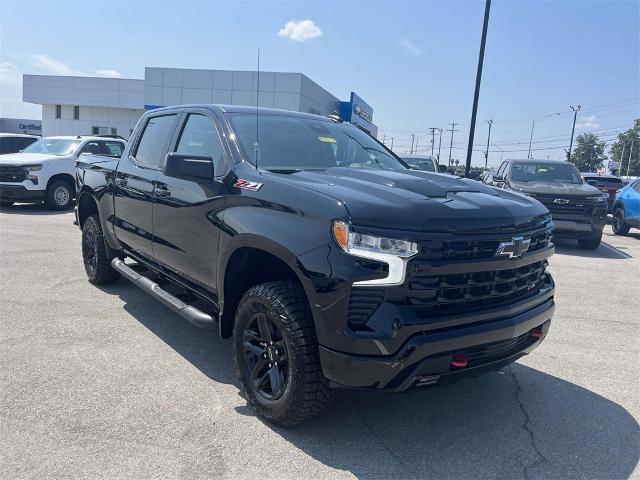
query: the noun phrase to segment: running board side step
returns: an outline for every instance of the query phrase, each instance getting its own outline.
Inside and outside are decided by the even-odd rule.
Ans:
[[[190,305],[186,304],[179,299],[162,289],[159,285],[148,278],[138,273],[128,266],[120,259],[116,257],[112,260],[111,264],[112,268],[118,272],[124,277],[165,305],[182,317],[198,327],[209,329],[215,328],[216,322],[211,316]]]

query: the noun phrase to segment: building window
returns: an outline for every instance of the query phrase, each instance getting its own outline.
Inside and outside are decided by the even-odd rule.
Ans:
[[[117,128],[115,127],[111,127],[110,132],[111,130],[111,135],[117,135]]]
[[[80,113],[79,106],[74,106],[74,120],[79,120],[80,118]]]
[[[61,117],[61,105],[56,105],[56,110],[55,117],[56,119],[60,119]]]
[[[95,126],[93,126],[92,129],[92,134],[94,135],[98,135],[99,133],[99,127]]]

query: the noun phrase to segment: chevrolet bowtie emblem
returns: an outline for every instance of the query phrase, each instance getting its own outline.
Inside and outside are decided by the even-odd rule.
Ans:
[[[495,256],[506,256],[509,258],[517,258],[523,255],[528,249],[532,239],[525,239],[522,237],[513,237],[510,242],[504,242],[500,243],[496,251]]]
[[[562,198],[557,198],[553,200],[554,205],[555,204],[568,204],[570,200]]]

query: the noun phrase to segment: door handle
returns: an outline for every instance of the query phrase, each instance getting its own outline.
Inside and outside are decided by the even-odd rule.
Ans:
[[[126,187],[127,185],[127,180],[126,178],[118,177],[115,180],[115,184],[120,187]]]
[[[171,191],[165,186],[162,186],[156,185],[155,190],[154,190],[156,195],[160,197],[166,197],[171,195]]]

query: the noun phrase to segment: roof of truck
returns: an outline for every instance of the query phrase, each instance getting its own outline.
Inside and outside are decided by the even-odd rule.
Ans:
[[[288,110],[262,107],[229,105],[217,104],[187,104],[185,105],[177,105],[150,110],[146,113],[185,108],[205,108],[217,111],[221,113],[239,113],[256,115],[256,111],[260,115],[272,115],[307,118],[318,120],[323,120],[329,122],[333,120],[325,116]]]

